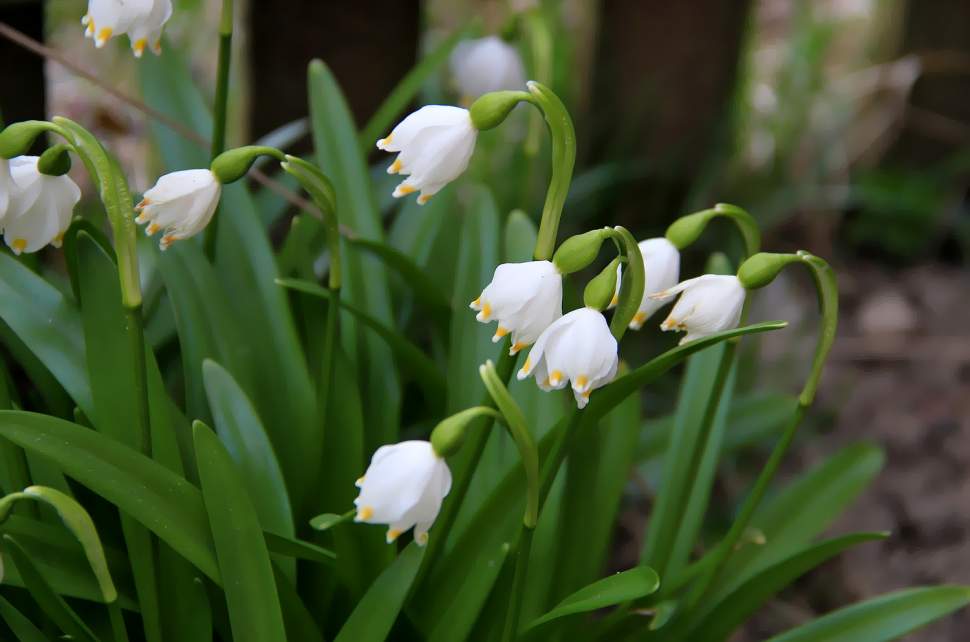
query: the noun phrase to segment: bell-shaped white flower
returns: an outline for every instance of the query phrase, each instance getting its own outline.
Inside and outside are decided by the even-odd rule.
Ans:
[[[204,229],[209,222],[219,202],[221,191],[221,184],[215,175],[208,169],[194,169],[174,172],[161,176],[155,186],[145,192],[142,200],[135,208],[139,213],[136,222],[140,224],[148,223],[146,234],[153,235],[159,231],[164,231],[159,246],[164,250],[175,241],[191,237]]]
[[[70,223],[74,207],[80,199],[81,190],[68,175],[52,176],[42,174],[38,169],[38,156],[19,156],[9,161],[10,183],[9,204],[0,224],[3,228],[5,242],[16,254],[36,252],[49,244],[58,248]]]
[[[660,326],[663,331],[687,331],[680,344],[716,333],[735,328],[739,322],[747,291],[736,276],[708,274],[685,281],[670,289],[651,295],[654,300],[665,300],[682,293],[666,320]]]
[[[571,311],[550,325],[539,337],[517,375],[519,381],[534,373],[538,386],[544,390],[562,389],[570,382],[579,409],[587,405],[591,391],[609,383],[616,375],[618,363],[617,344],[602,313],[589,307]]]
[[[679,251],[670,241],[663,237],[658,237],[641,241],[638,245],[642,256],[645,272],[645,284],[644,293],[639,307],[629,324],[629,328],[639,330],[648,318],[665,305],[664,301],[651,298],[650,294],[671,288],[677,284],[679,278],[680,258]],[[617,274],[617,285],[615,293],[610,307],[617,305],[620,286],[621,273],[618,265]]]
[[[499,323],[492,341],[496,342],[507,335],[512,334],[511,354],[515,354],[523,348],[534,343],[545,329],[562,316],[562,276],[551,261],[532,261],[530,262],[501,264],[495,270],[492,281],[469,306],[478,312],[476,320],[485,323],[495,320]]]
[[[7,159],[0,157],[0,228],[2,228],[2,221],[8,208],[11,193],[14,187],[10,173],[9,162]]]
[[[464,172],[475,147],[478,131],[472,122],[468,110],[452,106],[428,105],[411,114],[395,127],[387,137],[377,141],[377,148],[389,152],[399,152],[398,156],[386,171],[390,174],[400,174],[409,176],[392,193],[397,198],[419,191],[418,203],[422,205],[447,184]]]
[[[467,104],[485,93],[503,90],[523,89],[526,83],[525,72],[522,60],[516,48],[494,35],[481,38],[463,41],[456,46],[450,58],[450,69],[463,100]]]
[[[388,543],[392,542],[404,532],[414,527],[414,540],[422,546],[428,542],[428,531],[439,513],[442,501],[450,491],[452,480],[451,472],[443,458],[438,455],[429,441],[413,440],[380,447],[374,454],[364,476],[357,480],[356,484],[360,491],[354,502],[357,511],[355,521],[360,522],[385,524],[389,526],[386,537]]]
[[[137,57],[142,57],[146,46],[150,46],[155,54],[161,54],[161,37],[164,26],[172,15],[172,5],[171,0],[152,0],[150,12],[138,14],[132,21],[128,33],[133,53]]]

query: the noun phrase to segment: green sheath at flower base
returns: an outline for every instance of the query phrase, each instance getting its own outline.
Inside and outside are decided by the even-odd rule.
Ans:
[[[38,160],[38,171],[43,174],[51,176],[61,176],[68,173],[71,168],[71,162],[69,154],[69,146],[62,144],[57,144],[45,150]]]
[[[678,250],[682,250],[694,243],[704,230],[712,218],[719,217],[726,217],[736,224],[744,240],[746,255],[751,256],[758,252],[760,248],[761,236],[758,224],[750,214],[741,208],[730,204],[720,203],[713,208],[682,216],[669,226],[664,236],[676,246]]]
[[[552,261],[560,273],[564,275],[570,274],[583,269],[590,265],[598,255],[603,242],[612,235],[610,228],[603,228],[570,237],[563,242],[555,252]]]
[[[763,252],[754,255],[744,261],[738,269],[737,276],[742,285],[748,290],[761,288],[772,282],[784,267],[789,264],[801,261],[799,255],[791,254],[767,253]]]
[[[617,273],[617,269],[620,264],[620,258],[618,257],[612,261],[595,277],[588,283],[584,291],[584,306],[601,311],[606,309],[610,302],[616,290]]]
[[[223,152],[214,158],[210,165],[210,169],[222,184],[228,184],[239,180],[247,173],[259,156],[268,155],[282,162],[286,159],[284,153],[274,147],[260,146],[244,146]]]
[[[520,102],[534,102],[532,94],[522,91],[498,91],[484,94],[473,102],[469,108],[470,117],[475,128],[481,131],[492,129],[500,125]]]
[[[63,135],[65,134],[53,123],[46,121],[31,120],[11,124],[0,132],[0,157],[9,159],[27,154],[37,137],[45,131],[54,131]]]
[[[502,421],[503,417],[499,412],[492,408],[484,406],[476,406],[457,413],[441,421],[431,432],[430,440],[435,453],[440,457],[444,458],[452,456],[458,452],[463,444],[469,427],[478,419],[484,416],[489,416]]]

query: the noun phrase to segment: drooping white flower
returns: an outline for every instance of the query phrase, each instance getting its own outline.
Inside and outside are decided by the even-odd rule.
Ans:
[[[14,187],[10,173],[9,162],[7,159],[0,157],[0,228],[2,228],[2,221],[8,208],[11,193]]]
[[[70,223],[74,207],[80,199],[81,190],[68,175],[52,176],[39,173],[37,156],[19,156],[9,161],[10,183],[9,204],[0,224],[3,228],[5,242],[16,254],[36,252],[49,244],[58,248]]]
[[[645,272],[645,284],[644,293],[639,307],[629,324],[630,329],[639,330],[648,318],[665,305],[664,301],[651,298],[650,294],[671,288],[677,284],[679,276],[680,258],[679,251],[670,241],[663,237],[657,237],[641,241],[638,245],[642,256]],[[611,306],[615,306],[618,301],[621,279],[621,272],[618,266],[617,275],[617,285]]]
[[[409,176],[392,193],[397,198],[419,191],[418,204],[424,204],[438,191],[465,171],[475,146],[478,131],[472,122],[468,110],[452,106],[428,105],[411,114],[395,127],[387,137],[377,141],[377,148],[389,152],[399,152],[398,156],[386,171],[390,174],[400,174]]]
[[[736,276],[707,274],[683,282],[672,288],[650,295],[655,300],[668,299],[682,292],[682,294],[667,318],[660,326],[663,331],[687,331],[680,344],[719,332],[735,328],[739,322],[746,294],[746,290]]]
[[[617,342],[610,330],[602,313],[595,309],[586,307],[571,311],[550,325],[539,337],[517,375],[519,381],[534,373],[537,384],[543,390],[562,389],[570,382],[579,408],[583,408],[587,405],[591,391],[609,383],[616,375],[618,363]]]
[[[219,202],[221,191],[221,183],[209,169],[194,169],[173,172],[160,177],[155,186],[145,192],[142,200],[135,208],[139,213],[136,222],[140,224],[148,223],[146,234],[153,235],[159,231],[164,231],[159,246],[164,250],[175,241],[191,237],[204,229],[209,222]]]
[[[545,329],[562,316],[562,276],[551,261],[531,261],[530,262],[501,264],[496,269],[492,280],[477,299],[470,304],[471,309],[478,311],[477,320],[484,323],[497,320],[498,326],[493,337],[495,343],[511,332],[512,338],[511,354],[515,354],[523,348],[534,343]]]
[[[133,51],[138,58],[142,55],[146,46],[150,45],[156,53],[160,53],[160,40],[164,25],[171,16],[172,10],[171,0],[89,0],[88,10],[81,22],[85,27],[85,36],[95,39],[95,45],[100,48],[112,37],[128,33]]]
[[[522,60],[517,49],[495,35],[463,41],[456,46],[450,58],[450,68],[456,84],[462,97],[463,102],[468,103],[486,93],[503,90],[523,89],[526,83],[525,72]]]
[[[422,546],[428,542],[428,531],[439,513],[442,501],[450,491],[452,479],[450,470],[443,458],[438,455],[429,441],[413,440],[380,447],[374,454],[364,476],[357,480],[356,486],[361,490],[354,501],[357,511],[355,521],[360,522],[385,524],[389,526],[386,537],[388,543],[392,542],[404,532],[414,527],[414,540]]]
[[[164,26],[172,15],[172,5],[171,0],[153,0],[150,11],[146,14],[141,14],[133,20],[129,28],[128,33],[132,50],[135,56],[141,58],[146,46],[150,46],[155,54],[161,54],[161,37]]]

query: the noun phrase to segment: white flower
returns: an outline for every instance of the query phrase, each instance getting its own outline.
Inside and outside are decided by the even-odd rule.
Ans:
[[[644,293],[639,307],[629,324],[630,329],[639,330],[647,319],[666,303],[650,297],[650,294],[676,286],[679,276],[680,258],[679,251],[670,241],[663,237],[658,237],[641,241],[638,245],[642,256],[645,272],[645,284]],[[617,276],[617,285],[611,306],[615,306],[618,301],[621,273],[618,265]]]
[[[37,156],[19,156],[9,161],[10,180],[11,188],[7,210],[0,223],[3,228],[5,242],[16,254],[36,252],[49,244],[59,247],[66,231],[70,224],[74,207],[80,199],[81,191],[69,176],[51,176],[39,173]]]
[[[174,241],[188,238],[203,230],[210,220],[219,202],[221,191],[221,184],[213,173],[206,168],[173,172],[160,177],[156,185],[144,193],[143,200],[134,208],[140,212],[135,221],[140,224],[147,223],[146,234],[152,235],[159,231],[164,230],[159,246],[164,250]]]
[[[607,384],[615,377],[618,364],[617,343],[608,326],[602,313],[592,308],[581,308],[568,313],[553,323],[540,335],[517,376],[520,381],[534,372],[537,384],[543,390],[562,389],[570,380],[578,408],[585,408],[591,391]]]
[[[428,105],[411,114],[395,127],[387,137],[377,141],[377,148],[390,152],[400,152],[397,158],[388,168],[387,173],[408,175],[407,179],[398,185],[392,195],[397,198],[419,191],[418,204],[424,204],[438,191],[465,171],[475,146],[478,131],[472,123],[468,110],[452,106]]]
[[[1,224],[8,207],[11,193],[14,187],[10,174],[9,162],[7,159],[0,157],[0,222]]]
[[[470,304],[471,309],[478,311],[477,320],[484,323],[497,320],[498,326],[493,337],[493,343],[512,332],[511,354],[515,354],[523,348],[534,343],[547,327],[562,316],[562,277],[551,261],[530,261],[532,262],[500,264],[496,269],[492,280],[477,299]]]
[[[518,50],[495,35],[482,38],[463,41],[456,46],[450,58],[451,71],[463,100],[469,103],[473,100],[486,93],[503,90],[523,89],[526,83],[524,67]]]
[[[161,54],[161,37],[164,26],[172,15],[172,5],[171,0],[154,0],[151,4],[151,10],[146,14],[141,14],[133,20],[129,28],[128,33],[133,52],[136,57],[141,57],[146,47],[150,45],[155,54]]]
[[[374,454],[364,476],[357,480],[356,485],[361,491],[354,501],[357,511],[355,521],[361,522],[387,524],[389,528],[386,537],[388,543],[392,542],[404,532],[414,526],[414,539],[420,546],[427,543],[429,529],[438,515],[443,498],[449,493],[452,480],[451,473],[444,459],[439,456],[428,441],[413,440],[380,447]]]
[[[663,331],[687,331],[680,344],[716,333],[735,328],[739,322],[746,294],[746,290],[736,276],[708,274],[685,281],[670,289],[651,295],[654,300],[668,299],[683,292],[667,319],[660,326]]]
[[[85,36],[95,39],[95,45],[100,48],[112,37],[128,33],[133,51],[137,57],[141,56],[146,46],[150,44],[156,53],[160,53],[160,42],[162,30],[172,13],[171,0],[89,0],[88,11],[82,19],[82,24],[86,27]]]

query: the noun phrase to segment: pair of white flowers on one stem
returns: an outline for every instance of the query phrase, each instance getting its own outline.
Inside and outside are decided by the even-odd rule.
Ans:
[[[172,0],[89,0],[87,12],[82,19],[82,23],[85,27],[85,36],[94,39],[96,47],[100,48],[114,36],[128,35],[134,55],[138,57],[142,56],[146,47],[150,47],[158,55],[161,51],[161,37],[164,26],[172,14]]]
[[[618,362],[617,343],[600,311],[586,307],[561,315],[562,277],[554,264],[548,261],[533,261],[499,265],[491,282],[471,305],[481,322],[498,321],[494,342],[512,333],[512,354],[535,343],[518,375],[520,380],[534,374],[538,386],[544,390],[560,389],[570,383],[578,406],[584,408],[592,391],[609,383],[615,376]],[[744,302],[746,290],[734,275],[706,275],[678,283],[680,258],[678,249],[666,238],[652,238],[639,243],[645,270],[645,294],[629,327],[637,329],[662,306],[677,294],[684,293],[661,326],[662,330],[686,331],[682,343],[736,327]]]
[[[52,176],[41,173],[38,168],[39,156],[19,156],[9,160],[0,158],[0,227],[3,231],[5,243],[17,254],[35,252],[48,245],[60,246],[63,236],[70,224],[74,207],[80,199],[80,189],[67,175]]]

